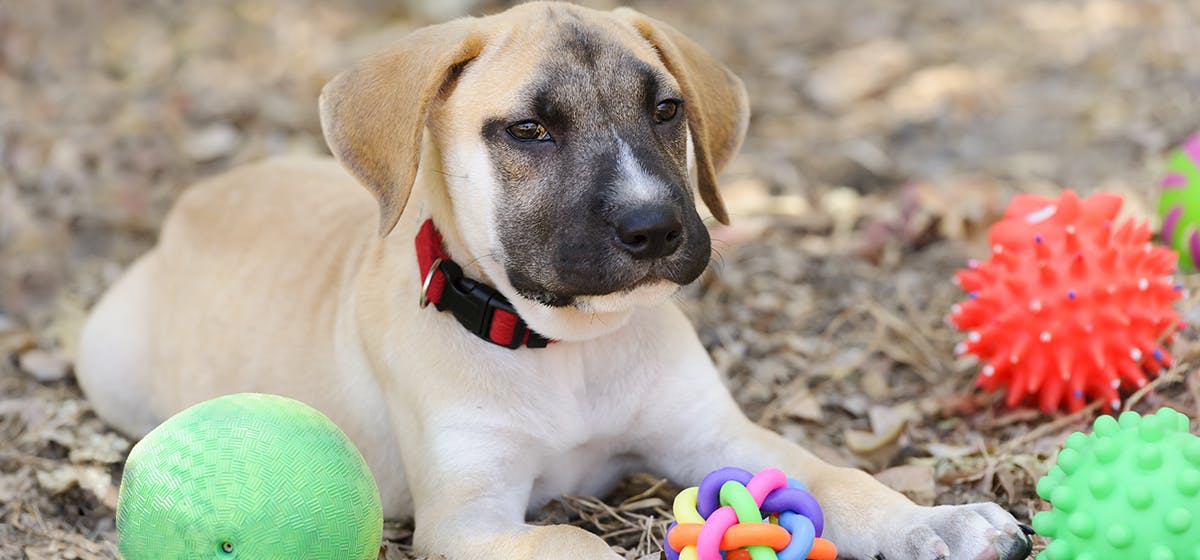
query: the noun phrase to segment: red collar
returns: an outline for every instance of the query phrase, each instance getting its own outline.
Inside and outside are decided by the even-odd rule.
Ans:
[[[492,287],[464,276],[461,267],[452,261],[445,249],[442,237],[430,218],[421,225],[415,240],[416,252],[422,284],[420,305],[424,307],[431,303],[440,311],[450,311],[462,326],[477,336],[492,343],[512,349],[523,347],[542,348],[553,342],[530,329],[505,297]]]

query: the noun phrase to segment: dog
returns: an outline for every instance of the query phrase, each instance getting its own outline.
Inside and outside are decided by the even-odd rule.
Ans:
[[[451,559],[618,559],[600,537],[571,526],[528,526],[526,515],[557,495],[602,493],[631,470],[646,470],[690,486],[712,469],[733,464],[752,471],[776,465],[805,483],[825,509],[826,534],[847,558],[1012,560],[1028,556],[1030,543],[1013,517],[993,503],[922,508],[860,470],[830,466],[796,444],[749,421],[732,399],[691,326],[670,296],[700,275],[710,261],[710,241],[696,198],[717,221],[728,222],[715,177],[739,148],[748,122],[748,99],[740,80],[680,31],[632,10],[597,11],[567,4],[533,2],[489,17],[459,19],[417,30],[387,49],[352,66],[324,87],[319,102],[322,129],[335,159],[283,158],[233,170],[189,188],[166,217],[157,246],[139,259],[99,302],[82,330],[76,376],[98,415],[121,431],[137,438],[177,411],[213,396],[246,391],[277,393],[310,403],[341,426],[363,453],[379,484],[387,517],[415,517],[415,548]]]

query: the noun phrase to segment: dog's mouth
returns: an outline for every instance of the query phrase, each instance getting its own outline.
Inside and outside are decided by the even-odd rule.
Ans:
[[[577,296],[556,293],[545,291],[531,291],[518,288],[517,291],[524,298],[546,306],[559,308],[572,306],[575,302]]]
[[[644,299],[642,292],[655,291],[664,291],[664,286],[669,286],[669,293],[673,293],[682,285],[690,282],[694,277],[682,283],[660,274],[648,273],[639,278],[612,289],[590,289],[583,287],[576,289],[556,290],[514,281],[513,285],[519,295],[524,298],[543,305],[557,308],[574,307],[582,311],[596,311],[595,302],[601,300],[610,301],[621,298],[628,297],[638,300]]]
[[[504,268],[511,285],[522,298],[553,308],[576,307],[582,309],[591,305],[587,302],[605,301],[604,308],[622,308],[656,303],[662,299],[658,294],[673,294],[675,290],[696,280],[707,267],[712,256],[707,232],[701,227],[675,253],[663,258],[638,260],[622,252],[598,251],[586,244],[564,244],[545,253],[529,255],[524,259],[505,259]]]

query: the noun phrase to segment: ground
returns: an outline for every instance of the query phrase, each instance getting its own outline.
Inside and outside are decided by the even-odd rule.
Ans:
[[[811,445],[827,459],[864,467],[924,503],[996,500],[1024,520],[1046,506],[1032,491],[1068,432],[1085,428],[1097,409],[1055,415],[1002,407],[1001,396],[973,390],[978,365],[955,358],[952,348],[961,337],[943,322],[949,307],[964,295],[950,282],[955,269],[988,253],[983,233],[1013,194],[1111,190],[1126,196],[1126,215],[1153,221],[1162,152],[1200,126],[1200,5],[1191,0],[921,0],[734,0],[705,3],[669,0],[632,4],[695,37],[746,81],[754,115],[743,151],[722,176],[734,226],[713,231],[719,256],[711,270],[680,298],[736,397],[755,420]],[[0,10],[0,355],[0,559],[115,558],[113,509],[127,442],[94,418],[69,374],[70,355],[85,311],[133,258],[152,244],[166,209],[190,181],[278,153],[325,153],[314,104],[320,86],[347,63],[430,20],[503,8],[504,2],[465,0],[447,2],[271,0],[48,2],[14,0]],[[638,475],[610,497],[567,497],[545,509],[543,520],[578,523],[601,534],[629,558],[656,558],[671,488],[650,477]],[[1180,364],[1126,404],[1139,412],[1168,404],[1197,418],[1200,378],[1190,366],[1200,358],[1197,332],[1189,327],[1174,344]],[[406,558],[407,526],[388,524],[386,559]],[[1186,319],[1197,320],[1196,297],[1179,303]]]

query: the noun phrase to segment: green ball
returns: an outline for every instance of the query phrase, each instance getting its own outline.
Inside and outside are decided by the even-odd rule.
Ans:
[[[1118,419],[1105,415],[1096,420],[1090,437],[1078,432],[1071,435],[1049,473],[1038,482],[1036,492],[1053,507],[1034,515],[1033,522],[1034,531],[1052,539],[1038,560],[1127,560],[1133,558],[1200,560],[1200,437],[1190,434],[1188,417],[1170,408],[1162,408],[1157,413],[1143,417],[1128,411]]]
[[[1200,271],[1200,132],[1189,137],[1180,148],[1176,149],[1168,156],[1166,173],[1162,182],[1162,192],[1159,204],[1159,214],[1162,221],[1162,241],[1179,253],[1181,270],[1187,272]]]
[[[203,402],[176,414],[147,435],[130,452],[122,478],[116,516],[119,549],[125,560],[240,559],[302,558],[314,560],[376,560],[382,539],[382,506],[377,484],[360,452],[331,420],[304,403],[278,396],[248,393],[225,396]]]

